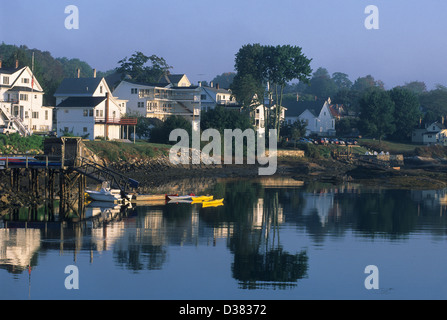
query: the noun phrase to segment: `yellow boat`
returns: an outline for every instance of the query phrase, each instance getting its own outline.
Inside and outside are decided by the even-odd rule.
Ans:
[[[224,199],[218,199],[216,200],[206,201],[202,203],[202,207],[212,207],[223,206],[223,203]]]
[[[212,196],[192,196],[191,199],[193,202],[194,203],[209,201],[213,200],[214,197]]]

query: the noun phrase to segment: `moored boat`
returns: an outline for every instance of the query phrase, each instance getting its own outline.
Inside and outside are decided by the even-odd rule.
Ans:
[[[123,194],[122,190],[116,189],[112,189],[110,188],[108,183],[104,182],[100,191],[86,190],[86,192],[90,198],[91,198],[96,201],[110,202],[123,201],[127,201],[131,200],[132,196],[133,195],[129,195]]]
[[[206,201],[202,203],[202,207],[214,207],[223,206],[223,203],[224,199],[215,199],[217,200]]]

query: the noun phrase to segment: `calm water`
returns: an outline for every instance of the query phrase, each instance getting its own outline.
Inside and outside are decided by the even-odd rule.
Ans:
[[[0,221],[0,299],[155,299],[170,300],[247,299],[251,300],[328,299],[447,299],[447,191],[417,191],[366,189],[352,184],[338,187],[314,185],[284,187],[277,183],[240,181],[218,183],[208,191],[216,197],[225,197],[225,206],[213,208],[203,208],[199,205],[174,204],[120,208],[89,207],[87,214],[97,217],[87,222],[49,223]],[[364,285],[367,275],[364,268],[369,265],[376,265],[379,271],[379,289],[367,290]],[[64,283],[69,275],[63,272],[68,265],[77,266],[79,273],[79,290],[66,290]],[[43,219],[45,210],[39,209],[36,220]],[[27,214],[16,212],[15,218],[24,220]]]

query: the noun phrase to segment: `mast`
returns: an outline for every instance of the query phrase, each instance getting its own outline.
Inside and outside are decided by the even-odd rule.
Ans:
[[[32,65],[31,72],[32,70],[31,89],[31,98],[30,96],[31,101],[30,108],[30,112],[28,116],[29,118],[29,122],[28,131],[29,135],[31,135],[32,125],[33,105],[34,93],[33,95],[34,89],[34,51],[32,54]]]

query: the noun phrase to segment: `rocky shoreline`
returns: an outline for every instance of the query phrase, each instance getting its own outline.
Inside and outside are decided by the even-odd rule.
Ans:
[[[289,157],[290,158],[279,158],[276,174],[272,178],[282,178],[309,183],[323,183],[335,185],[350,182],[372,187],[406,189],[421,189],[430,190],[447,188],[447,162],[443,159],[419,158],[407,158],[404,166],[397,168],[390,168],[361,164],[356,164],[330,159],[321,160]],[[173,165],[165,155],[157,158],[138,159],[127,161],[106,162],[102,159],[93,159],[126,176],[140,182],[138,192],[142,194],[161,193],[179,193],[199,192],[210,188],[221,179],[259,179],[258,165]],[[45,202],[42,196],[34,196],[27,192],[26,187],[17,193],[12,194],[8,188],[7,177],[3,176],[0,182],[0,208],[39,205]],[[97,183],[90,180],[90,187],[95,187]],[[40,194],[44,194],[43,190]]]
[[[438,189],[447,188],[447,163],[443,160],[410,158],[405,160],[405,165],[398,168],[389,168],[364,164],[356,164],[333,160],[313,160],[301,158],[279,158],[277,170],[274,176],[281,177],[287,177],[305,182],[321,182],[337,184],[348,182],[353,182],[371,186],[375,185],[392,188],[429,189]],[[168,157],[163,157],[155,159],[129,162],[122,161],[109,164],[114,170],[140,182],[141,190],[146,191],[180,180],[189,179],[193,185],[196,180],[198,185],[204,184],[200,180],[228,178],[234,178],[253,179],[258,177],[259,165],[174,165],[170,163]]]

